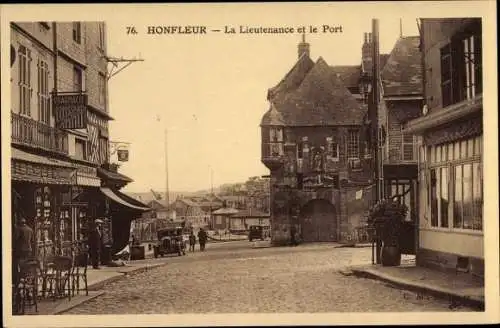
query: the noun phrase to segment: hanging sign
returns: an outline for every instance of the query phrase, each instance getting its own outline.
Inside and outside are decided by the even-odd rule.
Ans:
[[[87,127],[87,95],[78,93],[79,94],[57,94],[53,95],[53,105],[56,124],[57,127],[63,129],[81,129]]]
[[[123,162],[127,162],[129,158],[129,153],[128,149],[118,149],[117,151],[117,155],[118,161]]]

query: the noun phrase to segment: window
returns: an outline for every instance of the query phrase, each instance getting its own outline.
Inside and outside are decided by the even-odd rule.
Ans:
[[[100,163],[104,163],[108,162],[108,140],[107,138],[100,135],[99,137],[99,141],[100,159]]]
[[[20,98],[20,113],[24,115],[31,116],[31,96],[32,92],[31,81],[31,64],[32,60],[31,55],[31,50],[27,49],[26,47],[21,45],[19,48],[19,76]]]
[[[272,157],[281,156],[284,154],[283,143],[283,130],[280,128],[272,127],[270,130],[270,154]]]
[[[73,39],[76,43],[80,44],[81,42],[81,23],[79,22],[73,22]]]
[[[300,141],[297,145],[297,157],[298,159],[302,159],[303,157],[303,143],[301,142]]]
[[[339,146],[337,142],[331,137],[328,137],[327,140],[327,152],[328,156],[332,158],[334,160],[338,160],[339,158]]]
[[[416,146],[415,137],[412,135],[405,134],[403,131],[403,126],[401,126],[402,146],[402,160],[405,161],[411,161],[415,160],[415,148]]]
[[[482,178],[481,144],[482,136],[454,142],[454,143],[429,147],[431,162],[430,162],[428,195],[430,203],[431,221],[431,226],[436,227],[475,230],[482,230],[483,183]]]
[[[82,139],[77,139],[79,138],[75,139],[75,158],[84,160],[87,158],[86,153],[86,141]]]
[[[42,60],[38,60],[38,117],[39,121],[46,124],[50,124],[50,104],[49,87],[48,83],[49,79],[49,73],[48,66],[47,62]]]
[[[347,146],[347,155],[348,159],[358,159],[359,157],[359,132],[357,131],[349,131]]]
[[[102,75],[100,72],[99,77],[98,83],[99,95],[99,104],[103,105],[104,107],[106,104],[106,78],[103,73]]]
[[[105,27],[104,23],[99,23],[99,45],[100,49],[104,50],[105,48]]]
[[[81,92],[83,89],[83,77],[82,70],[78,67],[74,66],[73,73],[73,90],[79,92]]]
[[[441,80],[442,106],[445,107],[464,100],[473,98],[477,95],[482,93],[482,51],[481,20],[477,19],[473,23],[466,27],[464,31],[454,36],[449,44],[441,48]]]

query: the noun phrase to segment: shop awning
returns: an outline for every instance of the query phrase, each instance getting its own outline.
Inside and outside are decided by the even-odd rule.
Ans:
[[[130,178],[124,175],[117,172],[113,172],[105,169],[103,168],[98,168],[97,171],[99,176],[104,179],[114,180],[124,182],[132,182],[134,181]]]
[[[101,187],[100,189],[105,196],[117,203],[128,208],[145,212],[152,210],[144,204],[140,203],[140,202],[135,200],[116,190],[114,190],[110,188],[105,187]]]
[[[59,167],[68,168],[75,168],[71,163],[44,156],[42,156],[26,152],[16,148],[11,148],[11,159],[16,160],[27,162],[39,164]]]
[[[31,183],[44,184],[71,185],[74,184],[74,176],[76,172],[76,168],[71,163],[23,151],[16,148],[11,148],[11,158],[12,162],[11,171],[11,179],[14,181],[22,181]]]

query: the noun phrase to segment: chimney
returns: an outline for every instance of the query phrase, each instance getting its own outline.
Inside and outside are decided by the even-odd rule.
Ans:
[[[370,71],[372,59],[373,57],[373,50],[372,33],[364,33],[364,42],[362,46],[362,60],[363,70],[369,74],[370,75],[371,75],[371,71]]]
[[[299,42],[298,49],[298,55],[299,59],[305,53],[308,58],[310,54],[310,47],[309,43],[306,43],[305,38],[305,33],[302,34],[302,40],[300,44]]]

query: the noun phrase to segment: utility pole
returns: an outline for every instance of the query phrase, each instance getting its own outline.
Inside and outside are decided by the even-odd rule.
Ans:
[[[381,163],[379,163],[379,138],[378,115],[380,96],[380,87],[379,83],[380,79],[379,44],[379,23],[377,19],[372,19],[372,35],[373,49],[372,47],[373,67],[372,94],[370,106],[370,118],[372,126],[372,135],[373,139],[372,146],[374,165],[374,180],[373,205],[377,203],[381,199],[380,192],[380,177]],[[381,244],[380,237],[376,235],[375,255],[377,264],[381,263]]]
[[[167,208],[169,208],[170,203],[169,200],[169,179],[168,156],[168,130],[169,129],[165,128],[165,167],[166,181],[165,179],[166,187],[166,191],[165,200]]]

